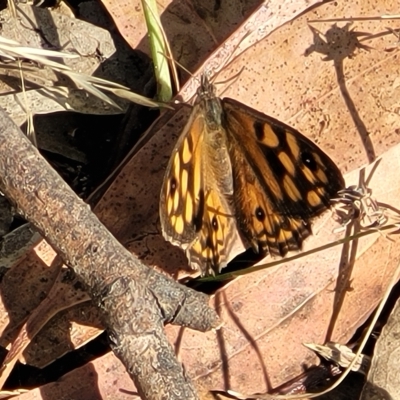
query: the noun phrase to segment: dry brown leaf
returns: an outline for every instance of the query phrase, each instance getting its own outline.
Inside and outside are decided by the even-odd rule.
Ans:
[[[360,400],[376,399],[380,397],[373,397],[372,392],[385,392],[394,399],[398,399],[400,395],[400,371],[399,364],[400,360],[399,353],[400,319],[400,300],[398,300],[386,324],[383,328],[381,334],[378,339],[374,350],[374,354],[369,372],[367,377],[368,383],[365,387]],[[381,397],[389,399],[391,397]]]
[[[187,68],[193,70],[200,60],[207,55],[246,18],[249,13],[260,1],[256,0],[241,2],[220,3],[218,8],[214,2],[181,1],[176,3],[166,0],[157,2],[162,24],[172,48],[175,49],[175,59]],[[101,0],[114,20],[121,34],[133,49],[138,49],[150,55],[148,40],[142,39],[147,37],[147,29],[143,14],[140,0],[133,2],[124,0],[118,2],[107,0]]]
[[[294,18],[306,9],[319,2],[318,0],[308,1],[296,1],[264,2],[259,0],[220,2],[216,3],[212,1],[183,1],[173,2],[169,0],[157,1],[162,24],[171,47],[176,61],[191,71],[195,71],[199,64],[203,60],[226,38],[235,32],[241,40],[244,34],[241,30],[254,32],[254,36],[262,36],[267,34],[277,27]],[[133,49],[137,49],[150,54],[148,41],[143,39],[147,34],[147,30],[141,9],[140,0],[136,0],[134,5],[130,2],[125,0],[119,1],[101,0],[114,20],[121,34]],[[238,26],[249,17],[247,24],[238,31]]]
[[[97,310],[92,306],[91,302],[81,303],[87,299],[80,285],[71,286],[71,278],[65,270],[58,278],[58,270],[52,265],[55,257],[54,251],[46,242],[42,241],[14,265],[5,275],[0,285],[2,295],[0,301],[0,307],[2,318],[0,324],[2,335],[1,345],[10,349],[11,345],[16,347],[25,346],[31,341],[30,347],[24,351],[23,357],[17,354],[21,362],[26,362],[30,365],[42,368],[68,352],[83,345],[88,341],[99,335],[102,331]],[[39,335],[33,338],[32,331],[37,331],[53,314],[57,314],[41,331]],[[7,370],[3,370],[0,379],[1,384],[16,359],[7,360],[10,366]],[[24,323],[28,322],[28,328],[26,333]],[[79,305],[72,307],[73,303]]]
[[[110,33],[106,30],[81,20],[58,13],[57,10],[50,10],[22,4],[18,4],[17,10],[18,14],[17,18],[13,17],[8,8],[2,10],[0,14],[4,24],[2,31],[2,35],[7,38],[12,39],[28,47],[41,48],[51,48],[55,50],[62,50],[68,53],[79,55],[79,57],[69,59],[65,59],[64,63],[74,71],[84,73],[91,75],[99,66],[101,60],[99,56],[109,58],[116,50],[112,39]],[[39,71],[36,72],[46,81],[51,78],[55,80],[58,78],[51,71],[47,70],[42,73]]]
[[[101,400],[105,399],[126,400],[138,400],[141,398],[136,394],[136,390],[123,365],[112,353],[110,353],[92,362],[65,375],[57,381],[29,391],[14,398],[20,400],[55,399],[68,399]]]
[[[49,45],[53,50],[61,50],[72,57],[62,59],[62,64],[53,64],[53,67],[64,67],[71,68],[70,78],[73,70],[80,73],[72,76],[79,83],[79,77],[82,83],[78,89],[69,87],[73,85],[70,80],[62,76],[47,65],[41,68],[31,64],[23,63],[23,72],[26,92],[22,93],[19,87],[20,72],[14,63],[2,63],[0,70],[2,77],[0,84],[0,106],[7,110],[17,124],[24,123],[28,109],[34,114],[41,114],[59,111],[72,110],[83,113],[100,114],[117,114],[123,111],[115,107],[105,106],[108,100],[104,95],[101,99],[82,90],[85,81],[80,74],[91,75],[100,65],[102,60],[111,57],[116,50],[110,33],[106,30],[70,16],[63,15],[54,10],[47,10],[32,6],[19,4],[17,8],[18,17],[14,18],[8,8],[1,11],[0,16],[4,24],[2,34],[5,38],[14,40],[30,54],[31,48],[48,50]],[[121,108],[126,103],[120,101]]]

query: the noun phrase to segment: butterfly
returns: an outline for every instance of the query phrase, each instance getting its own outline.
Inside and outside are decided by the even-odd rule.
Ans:
[[[204,274],[215,274],[228,264],[233,244],[239,235],[245,248],[250,247],[257,253],[285,256],[288,251],[300,250],[304,239],[311,234],[310,219],[319,215],[330,207],[330,201],[344,186],[344,180],[340,171],[333,161],[315,144],[292,127],[230,98],[220,98],[216,96],[214,86],[204,73],[190,117],[175,146],[166,169],[161,191],[159,209],[162,232],[165,239],[185,250],[190,266]]]

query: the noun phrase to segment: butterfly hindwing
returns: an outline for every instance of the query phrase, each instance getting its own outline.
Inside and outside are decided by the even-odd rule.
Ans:
[[[202,229],[200,230],[196,239],[188,248],[186,252],[190,263],[192,266],[202,271],[202,273],[213,274],[216,272],[220,272],[222,268],[226,266],[230,259],[232,247],[239,241],[241,242],[236,224],[236,220],[232,213],[230,205],[214,191],[208,191],[207,205],[204,212]]]

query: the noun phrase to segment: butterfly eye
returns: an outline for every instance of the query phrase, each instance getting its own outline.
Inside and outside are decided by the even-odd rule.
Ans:
[[[256,218],[261,222],[264,221],[265,217],[266,216],[264,211],[261,207],[257,207],[255,211]]]
[[[301,155],[302,162],[312,171],[315,172],[318,168],[317,163],[312,153],[307,152],[303,152]]]

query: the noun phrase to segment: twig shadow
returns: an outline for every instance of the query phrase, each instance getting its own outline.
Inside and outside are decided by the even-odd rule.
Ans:
[[[346,79],[344,71],[343,61],[347,58],[353,58],[357,49],[371,50],[371,48],[361,43],[359,37],[367,37],[372,36],[368,33],[355,31],[350,28],[351,23],[347,23],[344,27],[340,28],[335,24],[323,34],[311,25],[309,26],[314,38],[314,42],[305,52],[305,57],[315,52],[325,55],[322,61],[333,61],[339,88],[343,98],[361,138],[369,162],[373,162],[376,157],[375,150],[367,129],[362,119],[359,114],[357,109],[346,86]]]
[[[228,313],[247,341],[249,345],[253,348],[256,354],[260,364],[267,391],[269,393],[272,389],[272,385],[267,372],[266,366],[263,359],[263,356],[256,342],[248,330],[243,325],[238,317],[232,309],[229,304],[229,302],[224,291],[221,291],[216,294],[216,310],[220,309],[219,305],[223,302],[225,305],[225,309]],[[221,358],[223,366],[223,371],[225,388],[230,388],[230,379],[228,359],[227,354],[223,332],[223,327],[217,333],[217,338],[219,345],[221,353]]]

